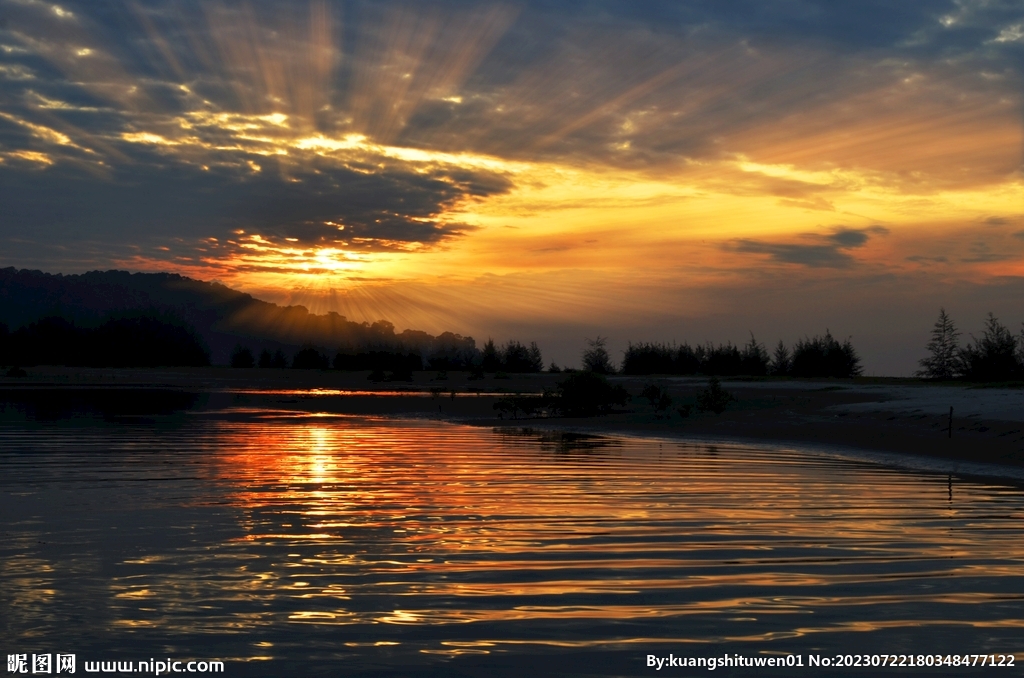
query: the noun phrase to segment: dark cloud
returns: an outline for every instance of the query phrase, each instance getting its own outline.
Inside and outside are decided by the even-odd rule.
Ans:
[[[770,243],[751,239],[740,239],[731,244],[729,250],[744,253],[767,254],[777,262],[799,264],[811,267],[848,268],[854,261],[850,255],[841,251],[837,245],[814,245]]]
[[[840,229],[828,237],[837,247],[850,248],[861,246],[867,242],[869,235],[864,231],[849,229]]]
[[[0,201],[5,207],[5,234],[32,237],[44,228],[54,239],[67,240],[81,237],[143,240],[176,237],[228,237],[236,228],[282,238],[295,238],[299,244],[346,245],[354,249],[375,249],[415,243],[432,244],[465,231],[467,227],[438,221],[445,208],[468,198],[492,195],[509,189],[507,179],[487,173],[433,171],[420,174],[401,167],[370,174],[344,168],[324,169],[291,177],[286,182],[269,167],[256,175],[241,178],[230,172],[171,165],[156,167],[143,165],[126,168],[99,180],[74,168],[53,167],[30,174],[0,165]]]
[[[993,251],[992,246],[986,242],[982,241],[977,241],[972,243],[969,249],[970,255],[959,260],[964,263],[984,263],[1016,259],[1019,255],[1013,253]]]
[[[754,239],[738,239],[725,244],[724,248],[728,251],[753,254],[766,254],[779,263],[796,264],[816,268],[848,268],[854,264],[855,260],[846,250],[857,248],[866,244],[871,235],[888,233],[887,229],[878,225],[865,229],[856,229],[840,227],[829,234],[808,234],[804,236],[806,243],[798,243],[772,242]]]

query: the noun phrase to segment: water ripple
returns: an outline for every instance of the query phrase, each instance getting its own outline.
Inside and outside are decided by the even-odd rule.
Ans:
[[[3,636],[26,646],[58,642],[84,650],[148,655],[165,652],[256,661],[250,668],[298,658],[324,668],[341,659],[351,673],[491,656],[514,660],[572,651],[592,657],[594,674],[638,670],[643,654],[703,645],[719,652],[1017,652],[1024,620],[1024,493],[1013,485],[896,469],[793,451],[635,439],[561,437],[521,430],[488,430],[430,422],[348,417],[278,417],[266,412],[236,412],[229,418],[195,417],[177,425],[0,425],[0,512],[4,516],[0,568]]]

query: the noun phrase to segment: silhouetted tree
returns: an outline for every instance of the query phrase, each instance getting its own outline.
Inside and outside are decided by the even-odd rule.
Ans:
[[[321,353],[315,347],[307,346],[297,352],[293,358],[292,365],[293,369],[317,369],[326,370],[329,366],[329,361],[327,356]]]
[[[922,369],[916,372],[917,376],[933,379],[953,379],[962,373],[961,351],[957,341],[960,334],[944,308],[940,308],[940,314],[933,327],[931,341],[926,345],[930,355],[926,358],[920,360],[919,364]]]
[[[541,372],[544,366],[541,352],[536,342],[535,341],[531,341],[528,353],[528,359],[531,372]]]
[[[273,361],[273,356],[268,349],[263,349],[259,357],[258,364],[259,368],[271,368]]]
[[[692,375],[700,372],[703,358],[703,347],[692,348],[687,342],[676,349],[673,357],[674,373],[679,374],[687,374]]]
[[[791,371],[795,377],[819,377],[846,378],[860,375],[862,371],[860,360],[849,339],[841,344],[827,330],[825,335],[799,340],[794,348]]]
[[[1002,325],[994,315],[990,312],[986,321],[985,329],[981,339],[974,339],[974,343],[965,347],[961,352],[961,358],[963,365],[963,374],[967,379],[975,381],[999,381],[1019,378],[1021,374],[1021,366],[1017,358],[1017,346],[1016,339],[1007,327]]]
[[[700,372],[707,375],[735,376],[743,373],[743,358],[740,350],[729,342],[716,347],[709,343],[704,348],[701,363]]]
[[[740,374],[755,376],[763,376],[767,374],[770,363],[768,353],[763,345],[757,342],[752,332],[750,342],[745,346],[741,354],[741,359]]]
[[[1018,365],[1024,371],[1024,323],[1022,323],[1022,328],[1017,338],[1017,349],[1015,354],[1017,359]]]
[[[548,373],[558,373],[562,372],[562,368],[552,361],[548,368]]]
[[[11,364],[9,360],[10,356],[9,339],[9,327],[4,323],[0,323],[0,365],[7,365]]]
[[[502,359],[492,339],[489,338],[482,351],[482,359],[481,366],[485,372],[495,372],[501,369]]]
[[[110,319],[91,333],[92,358],[85,363],[96,366],[129,367],[182,366],[209,366],[209,352],[198,335],[188,327],[147,316]]]
[[[582,360],[584,370],[598,374],[611,374],[615,372],[615,368],[611,363],[609,354],[606,348],[607,339],[598,336],[594,339],[585,339],[589,347],[583,351]]]
[[[271,358],[270,365],[271,368],[283,369],[288,367],[288,360],[282,349],[277,349]]]
[[[80,330],[67,320],[59,317],[48,317],[21,327],[14,331],[9,337],[10,355],[9,359],[11,363],[23,366],[33,366],[42,364],[59,365],[86,365],[102,361],[99,356],[94,356],[92,342],[86,340],[86,333]]]
[[[791,368],[791,359],[790,352],[781,339],[780,339],[774,351],[770,370],[771,374],[778,376],[789,375]]]
[[[634,344],[630,341],[624,354],[622,365],[622,373],[629,375],[670,374],[678,373],[673,348],[663,344],[649,343],[642,343]]]
[[[97,328],[81,328],[60,317],[49,317],[22,327],[9,336],[9,361],[23,365],[36,365],[43,364],[77,366],[108,367],[201,366],[209,364],[209,353],[197,335],[189,328],[148,316],[122,318],[111,318]]]
[[[415,346],[408,346],[408,352],[415,353],[419,352],[429,364],[432,369],[455,370],[470,369],[479,359],[480,351],[476,349],[475,342],[472,337],[465,337],[449,332],[445,332],[430,340],[429,335],[424,335],[419,348]]]
[[[230,363],[233,368],[252,368],[255,363],[254,357],[251,349],[237,343],[231,355],[231,361]]]
[[[523,345],[517,341],[511,339],[500,352],[501,366],[505,371],[518,373],[531,372],[539,372],[544,368],[540,350],[535,341],[531,343],[529,347]]]

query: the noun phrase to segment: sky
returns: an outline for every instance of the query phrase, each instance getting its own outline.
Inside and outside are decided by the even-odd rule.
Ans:
[[[979,333],[989,310],[1017,332],[1024,320],[1024,6],[1017,0],[851,0],[578,1],[548,2],[123,2],[0,0],[0,265],[64,273],[94,270],[171,271],[232,286],[268,300],[421,330],[538,342],[548,360],[577,365],[586,338],[607,337],[614,356],[632,341],[747,342],[751,334],[769,346],[828,331],[858,348],[868,375],[912,374],[941,306],[967,335]]]

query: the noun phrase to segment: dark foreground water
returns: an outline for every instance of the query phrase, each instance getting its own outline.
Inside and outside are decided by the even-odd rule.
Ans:
[[[634,439],[560,437],[525,431],[496,431],[425,421],[400,421],[255,410],[148,417],[19,416],[0,419],[0,633],[4,653],[76,653],[78,676],[85,660],[221,659],[227,675],[708,675],[707,668],[647,667],[648,657],[762,656],[856,654],[1003,654],[1024,651],[1024,491],[1011,484],[901,470],[800,452]],[[710,675],[876,675],[880,669],[723,669]],[[896,673],[1019,675],[1021,660],[1013,668],[900,669]]]

